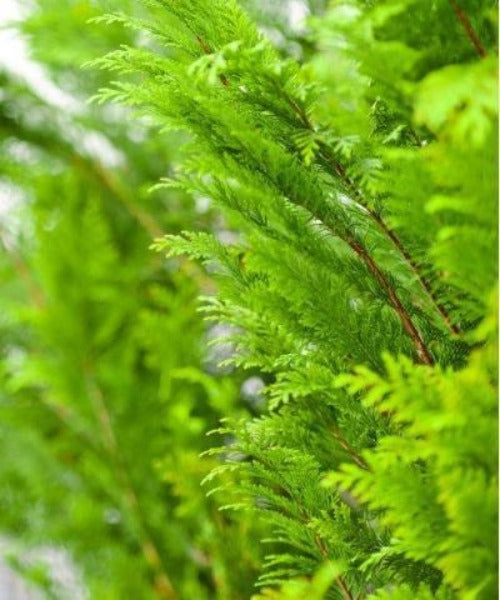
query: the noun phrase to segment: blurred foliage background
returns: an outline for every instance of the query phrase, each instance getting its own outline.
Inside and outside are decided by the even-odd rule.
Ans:
[[[221,332],[206,330],[196,312],[196,297],[212,285],[201,272],[183,260],[165,266],[163,258],[147,249],[155,236],[197,224],[224,232],[204,198],[195,202],[174,191],[149,193],[149,188],[168,171],[177,146],[175,136],[149,136],[150,121],[131,119],[120,108],[90,106],[87,101],[108,76],[80,65],[122,44],[132,44],[137,34],[119,27],[93,28],[87,21],[106,9],[138,10],[137,3],[56,0],[17,3],[24,16],[14,27],[55,94],[35,89],[11,68],[0,71],[0,184],[1,188],[0,319],[0,530],[5,537],[8,561],[49,597],[76,598],[83,588],[91,599],[170,598],[172,582],[184,598],[244,598],[251,589],[257,563],[256,537],[248,534],[255,524],[218,513],[214,499],[207,499],[199,484],[214,464],[198,455],[210,445],[204,433],[218,425],[220,417],[253,410],[260,381],[243,387],[248,402],[241,401],[241,380],[217,371],[216,357],[205,342]],[[76,567],[79,589],[55,579],[39,553],[27,554],[28,548],[61,547]]]

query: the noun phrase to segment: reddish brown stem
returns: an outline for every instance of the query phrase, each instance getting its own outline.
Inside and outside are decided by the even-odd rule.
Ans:
[[[337,584],[339,587],[343,596],[344,600],[354,600],[352,595],[347,586],[345,582],[341,576],[337,576],[336,580]]]
[[[344,600],[354,600],[354,599],[345,582],[343,578],[339,574],[335,579],[335,580],[343,596]],[[315,535],[315,541],[318,548],[323,558],[328,559],[328,551],[325,546],[323,541],[319,535]]]
[[[391,241],[403,257],[417,278],[428,297],[439,313],[449,330],[456,335],[460,334],[460,329],[456,325],[452,323],[450,316],[444,306],[435,295],[429,282],[425,276],[421,273],[418,265],[395,232],[389,227],[379,214],[370,208],[364,200],[352,181],[347,175],[341,163],[335,162],[334,167],[335,172],[341,177],[351,192],[357,199],[360,204],[364,207],[375,221],[381,230]]]
[[[433,291],[430,283],[424,275],[422,275],[416,262],[404,246],[402,242],[395,232],[385,223],[378,213],[370,210],[371,216],[378,224],[381,229],[389,238],[405,259],[408,264],[419,281],[422,287],[440,315],[450,331],[456,335],[460,334],[460,328],[451,321],[451,317],[444,306],[435,295]]]
[[[331,427],[330,430],[334,438],[338,441],[340,445],[357,465],[364,470],[370,471],[370,469],[368,465],[364,459],[358,455],[353,447],[347,441],[341,434],[337,427]]]
[[[483,58],[487,56],[487,53],[472,25],[467,15],[464,11],[458,4],[455,0],[449,0],[451,6],[453,10],[455,15],[460,23],[466,34],[470,42],[479,56]]]
[[[433,361],[432,357],[414,324],[410,316],[403,305],[396,292],[387,279],[374,260],[361,243],[353,238],[346,240],[349,245],[352,249],[366,265],[387,295],[391,304],[398,315],[405,330],[411,339],[416,349],[419,359],[423,364],[432,365]]]
[[[212,51],[210,47],[200,36],[196,36],[199,44],[204,53],[208,55],[208,54],[212,54]],[[225,87],[229,86],[229,81],[223,73],[219,78],[221,82]]]

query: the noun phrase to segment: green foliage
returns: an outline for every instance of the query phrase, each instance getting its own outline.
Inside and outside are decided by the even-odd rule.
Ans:
[[[466,367],[457,372],[413,365],[407,358],[386,358],[386,375],[382,376],[359,366],[355,374],[339,376],[338,384],[347,386],[352,394],[363,393],[363,404],[374,408],[382,414],[390,414],[396,431],[382,438],[376,447],[363,454],[369,469],[364,471],[351,467],[331,477],[351,490],[354,495],[380,514],[380,519],[391,531],[394,538],[384,551],[384,561],[399,554],[431,564],[442,572],[445,582],[462,593],[487,598],[496,595],[497,473],[496,453],[491,452],[497,445],[496,402],[498,355],[496,349],[496,318],[497,310],[496,304],[479,340],[483,346],[473,352]]]
[[[252,597],[252,600],[323,600],[333,582],[335,577],[343,570],[333,563],[325,563],[318,571],[311,580],[301,579],[293,579],[288,582],[279,590],[268,588],[263,590],[262,594]]]
[[[129,159],[122,176],[124,190],[160,179],[151,197],[141,193],[141,211],[160,195],[169,198],[169,211],[155,207],[167,235],[157,235],[152,248],[168,253],[167,270],[136,244],[112,245],[116,218],[104,223],[105,208],[95,201],[83,211],[72,174],[68,174],[67,219],[41,221],[35,237],[42,250],[37,273],[54,305],[43,320],[36,316],[34,333],[45,351],[23,364],[16,394],[44,382],[65,405],[85,406],[83,395],[99,406],[112,393],[126,446],[155,536],[161,541],[173,587],[164,597],[250,598],[256,581],[258,599],[453,598],[491,599],[496,591],[497,544],[496,311],[492,308],[497,274],[497,98],[496,11],[493,4],[471,0],[380,1],[310,2],[308,27],[296,33],[279,8],[267,8],[258,18],[254,1],[241,6],[236,0],[143,0],[92,20],[93,31],[124,31],[124,41],[86,65],[93,83],[111,76],[118,81],[103,83],[90,112],[105,115],[109,101],[133,108],[133,121],[125,127],[144,126],[144,147],[121,143],[114,122],[110,137]],[[199,322],[194,317],[195,276],[203,287],[200,310],[231,349],[222,363],[226,378],[203,372]],[[235,388],[245,370],[263,379],[265,408],[241,409]],[[209,557],[210,587],[194,575],[204,573],[198,551],[187,554],[193,539]],[[131,363],[151,372],[147,384],[129,376]],[[210,205],[205,219],[194,211],[190,199]],[[217,289],[209,286],[186,256],[203,267]],[[209,445],[201,436],[224,416]],[[253,541],[261,536],[267,555],[260,561]],[[134,176],[136,153],[145,154],[138,163],[145,170]],[[145,305],[137,288],[152,291]],[[78,280],[72,295],[67,272]],[[207,501],[196,484],[204,477]],[[161,499],[162,477],[169,483]],[[180,340],[173,352],[169,339]]]
[[[53,571],[44,564],[43,547],[62,549],[74,566],[86,596],[100,599],[147,598],[244,598],[255,576],[257,559],[252,523],[219,516],[215,500],[206,500],[199,484],[214,465],[198,456],[210,444],[203,434],[227,414],[246,412],[244,406],[236,407],[240,379],[219,375],[209,377],[210,361],[203,346],[207,333],[196,312],[196,295],[210,284],[200,271],[182,262],[168,270],[148,248],[154,236],[196,222],[210,222],[210,212],[198,213],[188,198],[177,192],[148,194],[148,188],[165,172],[175,153],[175,139],[148,139],[148,123],[127,120],[125,112],[93,107],[78,102],[92,94],[99,77],[74,68],[97,53],[136,38],[118,28],[99,32],[85,24],[95,11],[90,4],[40,1],[22,26],[36,55],[49,70],[54,82],[64,82],[62,107],[55,107],[11,73],[3,71],[0,107],[2,194],[17,200],[1,224],[0,420],[0,528],[12,566],[50,598],[75,598],[78,590],[58,585]],[[237,549],[240,560],[236,566],[227,544]]]

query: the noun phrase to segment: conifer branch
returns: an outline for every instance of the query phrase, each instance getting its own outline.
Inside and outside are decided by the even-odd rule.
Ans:
[[[162,563],[161,555],[147,530],[141,510],[139,500],[130,480],[114,431],[111,417],[101,390],[91,375],[90,368],[87,366],[87,383],[88,393],[92,403],[101,432],[104,444],[115,464],[118,479],[123,491],[125,503],[134,517],[138,527],[139,543],[145,560],[152,572],[154,578],[155,592],[160,600],[177,600],[178,596]]]
[[[450,332],[456,335],[460,333],[459,327],[452,322],[449,313],[445,307],[436,296],[428,279],[421,272],[419,266],[394,230],[389,227],[380,214],[373,210],[364,199],[360,192],[346,173],[345,169],[338,161],[334,161],[334,167],[335,171],[344,182],[349,190],[354,196],[363,208],[368,211],[371,218],[375,221],[379,228],[392,243],[399,252],[420,283],[426,295],[440,315],[443,321]]]
[[[91,448],[97,452],[102,451],[102,445],[95,440],[91,432],[77,424],[78,419],[74,411],[71,410],[69,406],[52,402],[42,393],[39,397],[40,404],[56,417],[60,422],[60,423],[83,441],[87,447]]]
[[[205,54],[208,55],[212,54],[212,51],[210,47],[204,40],[204,39],[197,35],[196,36],[196,40],[197,38],[198,43]],[[219,78],[221,82],[225,87],[229,86],[229,81],[227,77],[223,74],[222,73],[219,77]]]
[[[162,236],[164,233],[161,228],[152,216],[137,205],[128,191],[110,171],[102,166],[98,161],[87,159],[75,153],[72,159],[75,165],[81,169],[85,170],[116,198],[120,202],[133,218],[137,220],[147,233],[153,238]]]
[[[349,590],[343,578],[339,575],[338,577],[337,575],[336,581],[340,589],[343,596],[344,600],[354,600],[353,596]]]
[[[4,248],[6,253],[10,258],[12,264],[20,280],[25,282],[29,291],[31,300],[36,307],[42,307],[44,300],[42,292],[34,280],[29,267],[15,247],[7,241],[2,227],[0,225],[0,243]]]
[[[425,276],[421,273],[418,265],[395,232],[389,227],[379,214],[372,209],[365,200],[339,161],[330,156],[324,158],[328,161],[332,161],[334,170],[344,183],[347,188],[354,196],[363,208],[367,210],[370,216],[377,224],[380,229],[390,240],[399,252],[420,283],[426,294],[442,318],[446,326],[453,334],[458,335],[461,331],[456,325],[452,323],[449,313],[433,292],[431,284]],[[314,130],[314,126],[297,103],[287,93],[285,95],[289,104],[305,126],[309,129]],[[319,143],[324,153],[330,154],[325,144]]]
[[[294,199],[295,204],[302,205],[309,210],[327,227],[332,235],[341,239],[348,245],[362,261],[386,294],[390,303],[398,315],[404,329],[411,339],[419,359],[423,364],[432,365],[433,359],[422,338],[410,315],[400,299],[396,291],[370,254],[362,244],[348,231],[341,233],[325,221],[324,216],[316,214],[306,203]],[[272,179],[268,177],[275,186],[277,184]]]
[[[433,364],[432,358],[410,316],[391,285],[363,246],[352,237],[345,240],[363,261],[387,294],[390,301],[400,318],[404,328],[411,338],[420,360],[425,364]],[[314,126],[300,106],[290,95],[285,92],[272,80],[273,84],[288,103],[306,128],[314,130]],[[350,187],[354,187],[341,165],[334,161],[336,172]],[[205,54],[209,54],[213,51],[209,46],[200,36],[196,35],[198,43]],[[399,241],[398,249],[407,262],[410,255]],[[220,79],[224,86],[228,86],[229,82],[225,76],[221,74]],[[363,202],[363,206],[368,210],[373,219],[375,214]],[[416,270],[416,263],[412,260],[409,265],[413,265],[412,270]],[[384,231],[387,236],[389,229],[384,223]],[[424,285],[421,276],[419,275],[420,282]],[[376,222],[380,225],[381,218]],[[390,238],[394,244],[394,238]]]
[[[291,496],[294,500],[298,508],[298,513],[301,519],[306,523],[310,522],[309,514],[301,499],[291,492],[284,486],[282,484],[278,484],[285,494]],[[344,600],[354,600],[354,598],[341,575],[339,575],[334,579],[340,590]],[[330,557],[328,549],[320,535],[317,533],[314,534],[314,542],[320,553],[323,559],[329,559]],[[259,461],[266,465],[272,470],[273,466],[262,456],[260,456]]]
[[[450,315],[444,305],[439,301],[432,288],[430,281],[421,273],[417,263],[406,248],[397,234],[386,223],[379,214],[372,210],[368,209],[372,217],[402,255],[420,283],[428,298],[433,304],[450,332],[456,335],[460,335],[460,328],[452,322]]]
[[[387,295],[393,307],[399,316],[403,327],[411,339],[416,350],[419,359],[423,364],[432,365],[434,361],[421,336],[407,311],[396,292],[389,282],[387,278],[363,245],[357,239],[351,238],[346,240],[349,245],[366,265]]]
[[[370,467],[363,458],[362,458],[342,435],[340,431],[337,426],[331,426],[330,430],[334,438],[338,441],[340,445],[346,452],[350,457],[361,469],[369,471]]]
[[[334,579],[339,588],[344,599],[345,600],[354,600],[354,598],[341,575],[339,575]],[[319,535],[315,535],[315,542],[323,558],[328,559],[329,555],[328,551],[323,541]]]
[[[428,346],[426,322],[430,328],[442,321],[452,333],[459,333],[451,319],[470,324],[485,317],[484,299],[491,286],[491,264],[481,272],[476,258],[485,257],[488,242],[476,254],[477,236],[488,237],[492,220],[479,138],[468,146],[469,129],[454,126],[455,103],[441,102],[441,124],[451,136],[436,136],[425,152],[415,152],[399,173],[386,172],[396,185],[409,184],[426,170],[428,191],[438,194],[444,180],[451,183],[438,210],[461,211],[457,218],[426,215],[433,225],[415,249],[409,241],[421,236],[422,223],[414,217],[424,202],[411,211],[399,213],[403,224],[392,229],[391,213],[379,207],[379,193],[373,194],[351,167],[354,162],[331,142],[333,133],[315,123],[311,108],[314,100],[293,59],[284,61],[264,40],[260,45],[256,27],[241,20],[237,1],[218,0],[207,10],[202,1],[176,0],[174,9],[191,32],[183,46],[189,56],[158,58],[158,69],[149,69],[148,55],[125,53],[115,66],[128,72],[129,60],[151,77],[151,88],[136,89],[132,83],[130,104],[145,103],[174,125],[192,132],[200,144],[193,148],[179,187],[215,199],[233,215],[248,246],[255,251],[255,287],[240,279],[239,240],[218,240],[216,231],[174,240],[175,252],[222,264],[224,281],[210,316],[223,317],[237,328],[243,365],[271,372],[287,369],[285,384],[275,393],[307,397],[330,386],[333,365],[403,347],[410,356],[384,358],[386,374],[354,367],[348,390],[361,402],[360,412],[345,407],[345,433],[302,404],[290,411],[277,411],[252,429],[228,427],[242,442],[234,457],[225,445],[216,452],[225,462],[214,476],[242,468],[243,481],[232,482],[273,527],[276,541],[286,544],[281,554],[269,558],[268,568],[273,571],[261,579],[280,585],[298,572],[310,576],[327,559],[341,554],[352,567],[340,577],[329,580],[329,592],[345,600],[371,595],[446,594],[447,588],[477,589],[481,578],[460,567],[471,563],[466,553],[452,567],[446,550],[436,560],[435,547],[461,548],[466,535],[448,535],[456,521],[452,513],[478,509],[470,503],[471,486],[483,497],[493,480],[482,475],[466,479],[452,455],[474,429],[468,425],[476,418],[475,409],[487,398],[491,373],[484,372],[483,356],[461,381],[465,351],[449,335],[440,335]],[[424,66],[421,78],[408,94],[413,107],[424,104],[422,125],[434,120],[433,97],[463,89],[461,76],[486,84],[481,94],[464,94],[464,121],[478,127],[489,117],[476,117],[494,104],[491,82],[471,64],[453,66],[448,81],[439,80],[421,97],[436,61]],[[392,59],[386,63],[386,45],[373,40],[373,62],[361,66],[376,86],[380,68],[385,69],[380,92],[387,111],[359,115],[365,133],[366,117],[386,128],[393,116],[401,114],[397,99],[383,94],[392,75],[396,87],[406,79]],[[341,115],[335,135],[341,136],[345,99],[364,109],[371,94],[363,84],[345,94],[340,89],[331,92],[340,97],[332,106]],[[332,481],[339,482],[338,493],[318,492],[324,464],[347,463]],[[387,33],[401,44],[404,57],[415,36],[414,23]],[[379,158],[385,146],[378,135],[367,141],[368,150],[355,158]],[[355,30],[351,42],[344,24],[347,54],[372,36]],[[418,249],[432,243],[433,234],[441,229],[447,245],[433,240],[437,251],[423,258]],[[354,565],[374,565],[377,571],[373,590],[367,587],[367,573]],[[343,321],[356,290],[370,290]],[[430,40],[429,57],[436,53],[447,24]],[[349,208],[331,201],[331,190],[349,195]],[[338,35],[338,25],[329,21],[323,26],[327,35]],[[358,437],[375,441],[359,449],[349,444]],[[381,303],[385,308],[371,340],[372,326]],[[469,439],[473,455],[481,442],[494,437]],[[484,424],[494,403],[493,397],[484,404]],[[429,162],[446,155],[443,170]],[[363,238],[376,239],[382,247],[374,250]],[[174,40],[185,38],[185,32],[165,33]],[[211,54],[187,67],[193,55]],[[392,415],[402,429],[383,422]],[[409,140],[392,138],[397,147],[404,147]],[[411,280],[410,292],[403,292],[402,281]],[[328,318],[329,311],[337,318],[335,330]],[[431,15],[429,24],[438,25],[439,14]],[[449,500],[457,510],[440,510]],[[404,274],[391,276],[395,263]],[[475,416],[467,412],[473,396]],[[349,496],[359,496],[367,511]],[[466,39],[453,40],[459,51]],[[436,574],[446,587],[434,586]],[[473,539],[483,538],[482,524]],[[401,14],[402,26],[412,12]],[[418,363],[443,367],[422,369]],[[350,113],[349,129],[358,115]],[[384,582],[398,580],[392,590]],[[448,273],[441,287],[439,273]],[[416,132],[408,133],[422,146]],[[337,407],[337,396],[327,397]]]
[[[311,207],[308,202],[295,198],[290,200],[298,205],[303,206],[308,210],[326,226],[332,235],[341,239],[349,246],[362,261],[374,277],[386,294],[390,303],[398,315],[400,319],[404,329],[411,339],[420,362],[429,365],[433,365],[433,359],[422,338],[410,315],[400,299],[396,291],[392,286],[373,258],[363,245],[349,231],[339,232],[333,225],[329,223],[324,214],[320,214]],[[283,192],[277,182],[271,177],[264,170],[260,169],[260,173],[265,177],[282,193]]]
[[[482,58],[487,57],[487,52],[474,29],[466,13],[458,4],[456,0],[449,0],[451,6],[456,17],[460,23],[465,33],[478,55]]]

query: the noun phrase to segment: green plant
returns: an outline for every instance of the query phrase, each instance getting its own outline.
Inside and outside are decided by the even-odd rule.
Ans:
[[[160,598],[244,598],[254,578],[258,559],[251,522],[220,516],[214,499],[206,499],[199,483],[214,465],[198,457],[210,445],[203,432],[215,426],[223,415],[245,413],[245,405],[237,406],[240,379],[206,372],[213,368],[204,346],[207,332],[196,313],[196,295],[211,285],[201,272],[184,262],[168,270],[147,247],[156,235],[197,223],[211,223],[211,211],[199,212],[191,201],[177,193],[148,194],[148,189],[170,166],[177,140],[154,137],[147,122],[130,121],[124,111],[90,106],[84,102],[104,80],[102,74],[81,71],[81,62],[120,43],[134,43],[135,35],[114,27],[99,33],[85,22],[98,13],[93,4],[40,0],[21,24],[33,57],[58,92],[50,102],[15,74],[2,70],[0,108],[0,166],[2,198],[13,199],[10,211],[2,213],[0,265],[0,512],[1,550],[13,567],[51,598],[139,599]],[[66,588],[45,563],[45,548],[61,550],[73,566],[76,584]],[[238,549],[239,562],[235,565],[228,544]]]
[[[109,23],[122,22],[149,35],[142,46],[118,48],[93,64],[117,73],[120,81],[100,90],[98,102],[117,101],[151,115],[163,128],[187,132],[189,140],[175,175],[158,186],[212,199],[232,234],[230,243],[209,231],[162,237],[154,246],[172,257],[186,254],[204,263],[218,283],[217,294],[204,299],[204,314],[233,327],[235,354],[228,361],[238,367],[261,370],[267,381],[268,411],[255,419],[227,420],[221,432],[235,436],[233,455],[225,447],[210,452],[223,458],[212,477],[236,472],[240,482],[222,486],[234,498],[225,506],[259,513],[269,529],[270,553],[259,581],[261,586],[283,586],[282,591],[262,592],[270,597],[296,598],[307,584],[288,582],[290,578],[313,575],[324,562],[333,562],[336,575],[323,594],[328,598],[492,597],[495,589],[496,545],[496,321],[488,303],[496,282],[496,122],[496,10],[494,4],[465,1],[338,2],[313,22],[304,63],[286,55],[287,46],[275,47],[234,1],[147,0],[150,18],[140,22],[123,13],[97,19]]]

